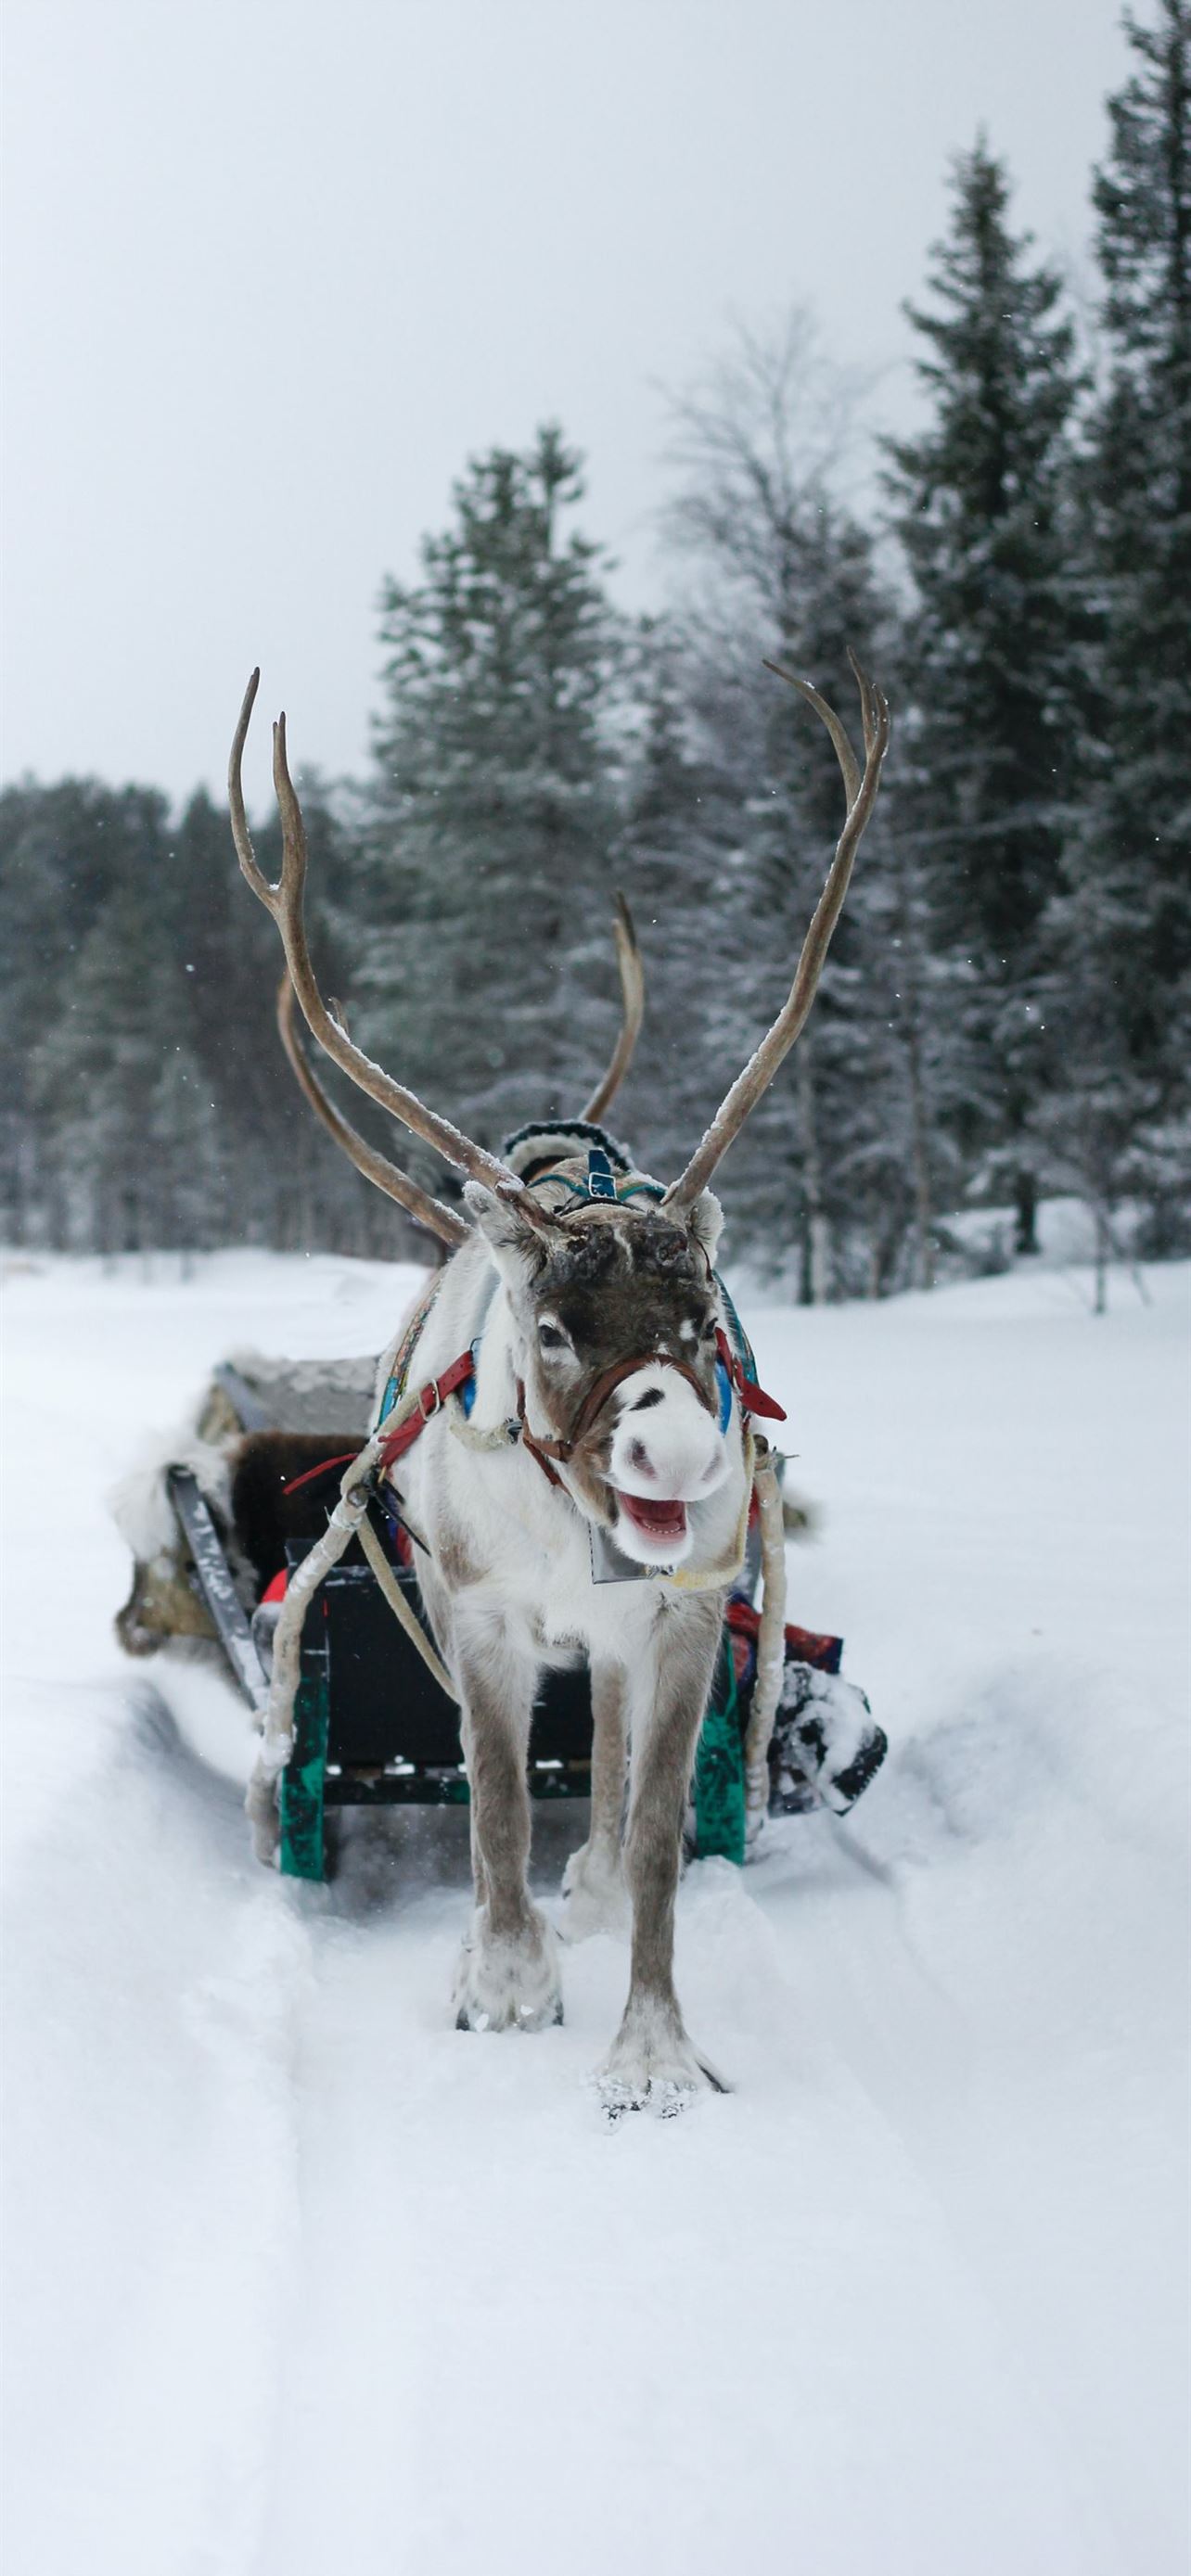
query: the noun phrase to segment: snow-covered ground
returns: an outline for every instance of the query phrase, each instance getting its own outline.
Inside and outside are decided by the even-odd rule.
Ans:
[[[1148,1308],[1120,1276],[1106,1319],[1088,1315],[1084,1279],[1045,1268],[871,1308],[754,1314],[761,1377],[788,1405],[794,1481],[825,1504],[823,1539],[792,1555],[793,1616],[841,1631],[894,1749],[852,1820],[789,1819],[746,1874],[716,1862],[690,1871],[680,1899],[679,1981],[693,2033],[738,2088],[672,2123],[634,2120],[607,2134],[582,2083],[618,2017],[625,1960],[604,1940],[567,1955],[567,2024],[539,2039],[459,2036],[446,2006],[467,1894],[465,1817],[356,1818],[330,1890],[280,1883],[250,1862],[238,1794],[247,1752],[240,1712],[212,1680],[123,1663],[109,1633],[127,1571],[101,1499],[147,1428],[168,1425],[213,1361],[238,1344],[313,1354],[377,1348],[409,1284],[382,1266],[242,1255],[178,1265],[11,1264],[6,1294],[4,1818],[7,1854],[7,2576],[593,2576],[787,2570],[842,2576],[1183,2576],[1184,2532],[1188,1272],[1150,1270]],[[537,1815],[541,1885],[554,1885],[584,1810]]]

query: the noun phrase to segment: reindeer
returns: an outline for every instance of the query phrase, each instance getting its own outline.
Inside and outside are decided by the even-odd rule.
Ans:
[[[728,2089],[686,2032],[673,1977],[674,1910],[688,1783],[713,1674],[726,1594],[742,1563],[753,1466],[752,1413],[773,1407],[742,1368],[714,1264],[722,1217],[708,1182],[805,1024],[879,783],[890,723],[882,693],[855,662],[866,754],[862,771],[842,721],[811,684],[771,664],[810,703],[830,734],[844,779],[846,819],[785,1005],[726,1096],[683,1173],[665,1189],[604,1152],[514,1166],[484,1151],[361,1052],[319,992],[304,929],[305,832],[288,766],[284,714],[273,727],[273,776],[284,836],[281,879],[269,885],[253,856],[240,767],[260,673],[250,679],[233,743],[228,781],[234,839],[243,876],[279,926],[292,991],[319,1046],[357,1085],[463,1175],[466,1218],[414,1185],[331,1110],[289,1029],[290,1060],[352,1160],[451,1248],[416,1341],[417,1389],[403,1389],[396,1342],[380,1362],[375,1427],[331,1520],[366,1537],[364,1465],[388,1482],[418,1546],[419,1583],[445,1684],[458,1700],[470,1802],[475,1909],[455,1973],[454,2018],[465,2031],[539,2030],[562,2019],[560,1956],[555,1931],[527,1890],[531,1813],[525,1772],[532,1710],[541,1669],[584,1652],[590,1661],[593,1731],[590,1831],[563,1874],[563,1934],[632,1927],[629,1990],[619,2031],[595,2079],[608,2112],[680,2109],[700,2088]],[[249,1801],[263,1855],[271,1853],[273,1775],[285,1752],[284,1722],[267,1741]],[[292,1683],[279,1632],[274,1691],[279,1707]],[[291,1590],[296,1645],[304,1567]],[[622,1581],[595,1580],[610,1551]]]

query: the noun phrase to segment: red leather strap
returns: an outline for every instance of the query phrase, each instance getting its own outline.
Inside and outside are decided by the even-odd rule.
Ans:
[[[436,1379],[420,1388],[415,1408],[401,1425],[382,1439],[379,1454],[382,1466],[387,1469],[414,1444],[428,1423],[441,1409],[447,1398],[469,1380],[474,1372],[473,1350],[469,1347]]]
[[[346,1465],[359,1454],[354,1450],[320,1461],[283,1485],[282,1491],[287,1497],[311,1482],[330,1473],[334,1468]],[[263,1594],[262,1599],[269,1597]]]
[[[683,1362],[663,1353],[642,1355],[614,1365],[600,1377],[583,1402],[569,1439],[537,1441],[526,1422],[524,1387],[518,1383],[518,1408],[522,1445],[532,1454],[551,1484],[562,1485],[551,1458],[567,1459],[622,1378],[658,1360],[674,1368],[692,1384],[704,1405],[708,1400],[694,1373]],[[436,1379],[421,1387],[414,1410],[398,1428],[383,1438],[378,1456],[385,1470],[408,1451],[450,1396],[474,1374],[474,1359],[470,1346]],[[785,1410],[745,1373],[722,1328],[717,1332],[717,1350],[746,1411],[785,1421]]]
[[[748,1377],[739,1356],[733,1349],[722,1327],[717,1332],[717,1347],[720,1359],[727,1371],[740,1400],[743,1409],[751,1413],[783,1421],[787,1418],[784,1408],[763,1390],[756,1381]]]

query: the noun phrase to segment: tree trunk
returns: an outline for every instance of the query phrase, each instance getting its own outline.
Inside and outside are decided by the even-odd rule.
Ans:
[[[1037,1188],[1034,1173],[1028,1170],[1018,1170],[1014,1184],[1016,1219],[1015,1253],[1018,1257],[1036,1255],[1039,1250],[1036,1221],[1037,1207]]]
[[[1108,1268],[1112,1250],[1112,1238],[1110,1222],[1105,1208],[1099,1200],[1094,1207],[1095,1241],[1095,1285],[1094,1310],[1097,1315],[1106,1314],[1108,1306]]]
[[[910,1089],[912,1160],[914,1195],[914,1247],[913,1278],[915,1287],[926,1290],[933,1286],[932,1213],[925,1091],[922,1074],[921,1036],[916,1008],[912,1008],[909,1018],[907,1053]]]
[[[800,1303],[811,1305],[826,1302],[829,1284],[830,1229],[823,1206],[822,1177],[811,1053],[803,1033],[796,1059],[799,1113],[803,1147],[805,1222]]]

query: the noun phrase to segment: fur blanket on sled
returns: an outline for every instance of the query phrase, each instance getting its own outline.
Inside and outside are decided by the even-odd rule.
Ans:
[[[288,1455],[317,1455],[363,1443],[373,1405],[377,1363],[372,1356],[328,1362],[298,1362],[241,1350],[219,1367],[175,1429],[149,1437],[136,1463],[108,1498],[114,1519],[134,1558],[131,1593],[115,1618],[117,1637],[127,1653],[149,1656],[170,1641],[185,1641],[196,1651],[215,1645],[215,1630],[193,1583],[165,1478],[171,1465],[191,1470],[223,1538],[242,1605],[250,1615],[261,1589],[260,1547],[245,1543],[244,1504],[263,1443],[283,1437]]]

